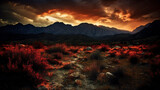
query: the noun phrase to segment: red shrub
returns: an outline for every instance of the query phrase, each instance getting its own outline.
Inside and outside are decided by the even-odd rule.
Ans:
[[[30,46],[24,47],[20,47],[17,45],[15,46],[7,46],[3,52],[1,52],[0,57],[0,73],[4,73],[2,74],[1,74],[0,78],[3,82],[4,83],[0,83],[3,88],[19,88],[25,86],[29,85],[30,86],[36,86],[46,80],[44,78],[43,80],[43,75],[39,73],[42,72],[46,71],[46,69],[51,69],[51,68],[46,59],[41,54],[41,52],[37,51],[37,50]],[[4,75],[7,78],[2,79]],[[5,80],[9,78],[9,81]],[[3,84],[5,84],[4,87],[3,86]]]
[[[56,59],[62,59],[63,58],[63,54],[59,53],[55,53],[53,55],[55,60]]]
[[[116,50],[109,50],[108,54],[109,52],[110,56],[109,54],[110,57],[115,57],[116,56],[115,52],[116,54]]]
[[[104,64],[100,63],[96,61],[95,61],[90,65],[89,65],[86,67],[85,67],[83,71],[86,73],[87,73],[88,77],[92,80],[96,80],[98,75],[99,75],[99,72],[100,74],[105,67]]]
[[[135,51],[131,51],[131,50],[127,53],[131,56],[134,56],[138,53]]]
[[[109,45],[100,44],[102,45],[98,46],[98,49],[103,52],[110,50],[110,49]]]
[[[65,55],[69,55],[69,54],[66,49],[68,47],[61,45],[57,44],[57,45],[52,46],[45,51],[50,54],[55,53],[61,53]]]
[[[62,62],[57,60],[58,59],[49,59],[47,60],[50,64],[55,65],[62,65]]]
[[[78,51],[78,47],[74,47],[72,45],[69,49],[69,51],[71,51],[73,53],[77,53]]]

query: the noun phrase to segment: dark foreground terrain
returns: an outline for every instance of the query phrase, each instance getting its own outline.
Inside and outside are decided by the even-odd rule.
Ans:
[[[160,89],[159,82],[160,84],[160,51],[159,53],[160,48],[158,43],[150,45],[128,45],[124,44],[106,45],[107,44],[84,46],[77,46],[61,44],[58,44],[46,46],[41,43],[38,43],[34,45],[17,44],[15,45],[1,45],[0,50],[0,89],[3,90],[9,89],[26,90],[36,89],[45,90],[47,89],[52,90],[65,90],[90,90],[94,89],[101,90],[156,90]]]

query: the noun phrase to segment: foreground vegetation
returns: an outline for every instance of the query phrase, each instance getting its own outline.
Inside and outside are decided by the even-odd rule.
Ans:
[[[156,90],[160,89],[158,85],[160,80],[160,58],[159,45],[128,45],[124,44],[112,45],[105,45],[105,44],[85,46],[74,46],[62,44],[58,44],[46,46],[41,43],[37,42],[31,45],[18,44],[10,45],[1,45],[0,50],[0,89],[72,89],[70,90],[79,89],[84,89],[110,90]]]

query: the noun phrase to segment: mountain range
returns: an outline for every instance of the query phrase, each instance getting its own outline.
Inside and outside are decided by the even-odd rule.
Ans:
[[[43,41],[49,40],[55,42],[70,42],[79,42],[90,42],[97,41],[95,42],[103,41],[101,42],[116,41],[125,41],[140,40],[145,39],[146,42],[148,40],[153,41],[153,38],[157,38],[155,40],[159,40],[160,38],[160,20],[155,20],[153,22],[137,28],[131,32],[126,31],[122,30],[119,30],[115,28],[111,28],[102,26],[96,26],[91,24],[85,23],[83,23],[77,26],[73,26],[59,22],[57,22],[53,24],[46,27],[36,27],[30,24],[24,25],[20,23],[19,23],[15,25],[9,25],[1,27],[0,28],[0,41],[8,41],[27,40],[45,40]]]
[[[61,22],[57,22],[53,24],[46,27],[36,27],[30,24],[24,25],[20,23],[19,23],[15,25],[9,25],[1,27],[0,28],[0,33],[4,33],[21,34],[36,34],[45,33],[57,35],[84,35],[92,37],[97,37],[111,35],[119,34],[124,33],[131,33],[129,32],[124,30],[120,30],[115,28],[111,28],[102,26],[97,26],[90,24],[86,23],[82,23],[77,26],[73,26],[66,24],[65,24]]]

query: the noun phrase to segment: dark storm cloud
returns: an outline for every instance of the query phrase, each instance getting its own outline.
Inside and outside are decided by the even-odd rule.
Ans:
[[[147,22],[152,21],[156,19],[160,19],[160,9],[159,5],[160,1],[158,0],[1,0],[0,3],[0,24],[2,21],[6,21],[11,23],[18,22],[22,22],[26,23],[30,21],[28,20],[33,20],[33,24],[34,22],[38,22],[36,19],[37,15],[40,15],[44,13],[48,13],[49,10],[56,9],[51,13],[58,12],[63,12],[69,14],[73,16],[75,20],[83,20],[92,19],[96,21],[97,20],[101,18],[102,20],[102,17],[104,21],[109,20],[113,21],[109,23],[114,23],[114,21],[121,23],[128,22],[130,21],[124,20],[126,14],[130,14],[129,18],[136,21],[145,21]],[[109,8],[108,12],[107,10],[106,12],[105,8]],[[44,23],[43,21],[39,21],[39,22],[43,22]]]
[[[109,6],[115,3],[117,0],[100,0],[102,4],[102,5]]]
[[[110,7],[115,8],[115,11],[121,11],[125,14],[127,11],[132,15],[129,17],[135,19],[140,18],[146,15],[149,15],[145,17],[148,18],[152,18],[150,19],[159,18],[160,16],[160,5],[159,7],[160,0],[112,0],[115,2],[111,3]],[[108,0],[101,0],[105,3],[106,1],[106,4]],[[108,6],[107,4],[106,6]]]
[[[8,24],[14,24],[19,22],[24,23],[25,23],[29,20],[33,19],[33,21],[36,17],[36,14],[34,13],[35,9],[32,9],[32,8],[28,6],[15,4],[11,3],[4,3],[2,4],[1,2],[0,9],[0,14],[1,12],[0,17],[1,21],[0,22],[1,24],[4,20],[4,22],[8,22]],[[14,6],[17,5],[16,7]],[[3,25],[2,23],[1,25]]]
[[[67,10],[78,13],[83,14],[89,15],[92,16],[97,16],[104,17],[106,15],[104,11],[103,12],[103,8],[100,4],[99,0],[7,0],[15,3],[25,4],[23,5],[28,5],[38,10],[37,11],[37,12],[35,13],[40,14],[47,11],[51,9],[66,10]]]
[[[160,1],[158,0],[4,0],[0,1],[3,2],[7,2],[9,1],[26,5],[28,5],[38,10],[35,12],[38,14],[40,14],[47,11],[51,9],[66,10],[70,10],[71,12],[75,12],[79,14],[82,14],[92,16],[106,17],[107,16],[105,12],[104,11],[103,6],[110,7],[114,8],[116,13],[118,11],[123,11],[124,15],[127,11],[128,10],[130,14],[131,12],[131,18],[139,18],[145,15],[151,14],[150,18],[154,18],[159,17],[160,9],[159,5]]]

